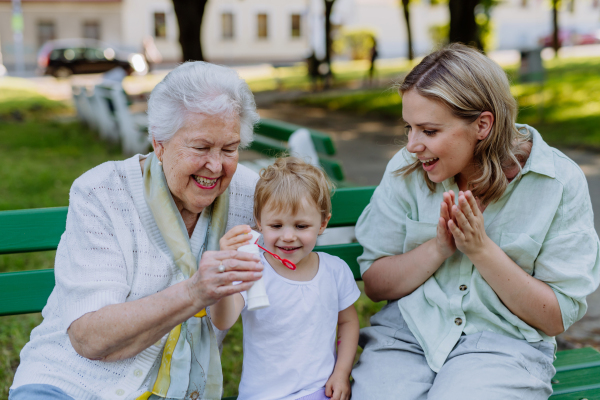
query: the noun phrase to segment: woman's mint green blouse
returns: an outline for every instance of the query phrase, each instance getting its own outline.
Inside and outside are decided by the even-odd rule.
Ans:
[[[557,296],[565,329],[581,318],[587,309],[586,297],[597,288],[599,281],[599,240],[593,224],[593,214],[586,179],[580,168],[561,152],[547,145],[536,130],[526,125],[516,125],[520,129],[527,129],[533,133],[533,148],[520,177],[512,181],[501,198],[487,207],[483,213],[487,235],[517,264],[527,272],[550,286]],[[468,258],[458,250],[430,278],[412,293],[396,302],[408,326],[423,348],[430,367],[437,373],[462,334],[471,334],[485,330],[532,342],[545,341],[555,343],[553,338],[530,326],[507,309]],[[393,172],[415,160],[405,148],[390,160],[381,183],[357,223],[356,235],[365,252],[358,258],[362,274],[379,258],[405,253],[435,237],[443,191],[452,190],[458,194],[458,188],[452,177],[437,185],[434,193],[428,189],[421,170],[406,177],[397,175]]]

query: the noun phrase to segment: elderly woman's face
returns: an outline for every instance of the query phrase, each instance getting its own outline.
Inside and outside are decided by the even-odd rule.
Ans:
[[[489,112],[484,112],[475,122],[470,123],[453,115],[448,107],[440,102],[423,97],[414,90],[410,90],[403,95],[402,105],[403,109],[403,118],[407,125],[408,135],[407,150],[417,156],[431,181],[439,183],[448,178],[455,176],[460,186],[461,182],[466,182],[477,173],[473,160],[475,147],[477,143],[488,135],[493,123],[493,115]]]
[[[153,142],[156,156],[163,161],[163,168],[169,188],[180,211],[184,209],[193,213],[199,213],[227,189],[236,170],[239,156],[238,149],[240,142],[240,126],[239,117],[222,115],[213,116],[200,114],[188,114],[183,126],[176,133],[170,141],[161,143]]]

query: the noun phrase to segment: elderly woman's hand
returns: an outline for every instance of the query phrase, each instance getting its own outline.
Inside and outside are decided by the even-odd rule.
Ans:
[[[247,253],[230,250],[228,251],[207,251],[203,253],[198,270],[187,282],[188,293],[192,302],[199,309],[212,305],[222,298],[237,293],[247,290],[262,276],[263,265],[261,264],[259,256]],[[219,267],[222,263],[224,267],[224,271],[219,273]],[[233,282],[242,282],[233,286]]]

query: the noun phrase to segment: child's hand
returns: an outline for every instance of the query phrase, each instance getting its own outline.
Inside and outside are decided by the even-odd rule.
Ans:
[[[250,235],[251,230],[250,226],[246,225],[238,225],[229,230],[219,241],[221,251],[228,250],[236,250],[240,247],[244,245],[250,244],[251,234]]]
[[[325,387],[325,395],[333,400],[346,400],[350,399],[351,389],[348,375],[344,373],[338,373],[337,374],[335,370],[328,380]]]

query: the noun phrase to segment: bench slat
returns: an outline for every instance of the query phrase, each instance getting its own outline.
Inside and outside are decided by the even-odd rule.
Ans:
[[[0,316],[40,312],[46,304],[55,284],[54,273],[54,269],[44,269],[42,270],[25,271],[0,274]]]
[[[287,147],[281,142],[277,140],[257,134],[249,149],[273,158],[279,157],[289,153]],[[336,160],[320,157],[319,162],[326,174],[335,181],[345,181],[345,176],[340,163]]]
[[[590,390],[584,390],[566,394],[562,394],[552,395],[549,400],[594,400],[600,398],[600,389],[592,389]]]
[[[586,347],[584,348],[576,349],[565,351],[560,351],[556,353],[557,358],[554,363],[557,372],[562,372],[585,368],[600,366],[600,352],[590,347]]]
[[[349,244],[343,244],[331,245],[319,246],[315,247],[314,251],[321,251],[338,257],[345,261],[349,266],[354,276],[355,280],[361,280],[361,277],[359,265],[357,261],[357,257],[361,255],[363,251],[362,246],[358,243],[351,243]]]
[[[562,372],[558,372],[553,379],[556,382],[553,386],[554,394],[558,395],[583,391],[585,390],[600,389],[600,367],[594,367],[590,368],[586,368],[573,370]]]
[[[342,188],[336,189],[332,197],[332,217],[328,225],[330,227],[335,227],[354,226],[365,207],[368,205],[376,187],[374,185],[370,187]]]
[[[2,232],[0,235],[0,254],[53,250],[57,248],[60,238],[66,227],[66,223],[67,207],[59,207],[55,208],[49,208],[9,211],[0,212],[0,225]]]
[[[259,123],[254,128],[255,134],[260,134],[283,141],[288,141],[292,133],[299,129],[306,128],[293,124],[281,121],[269,119],[261,119]],[[315,149],[319,153],[329,155],[335,155],[335,147],[331,138],[326,134],[312,129],[308,129],[310,133]]]

